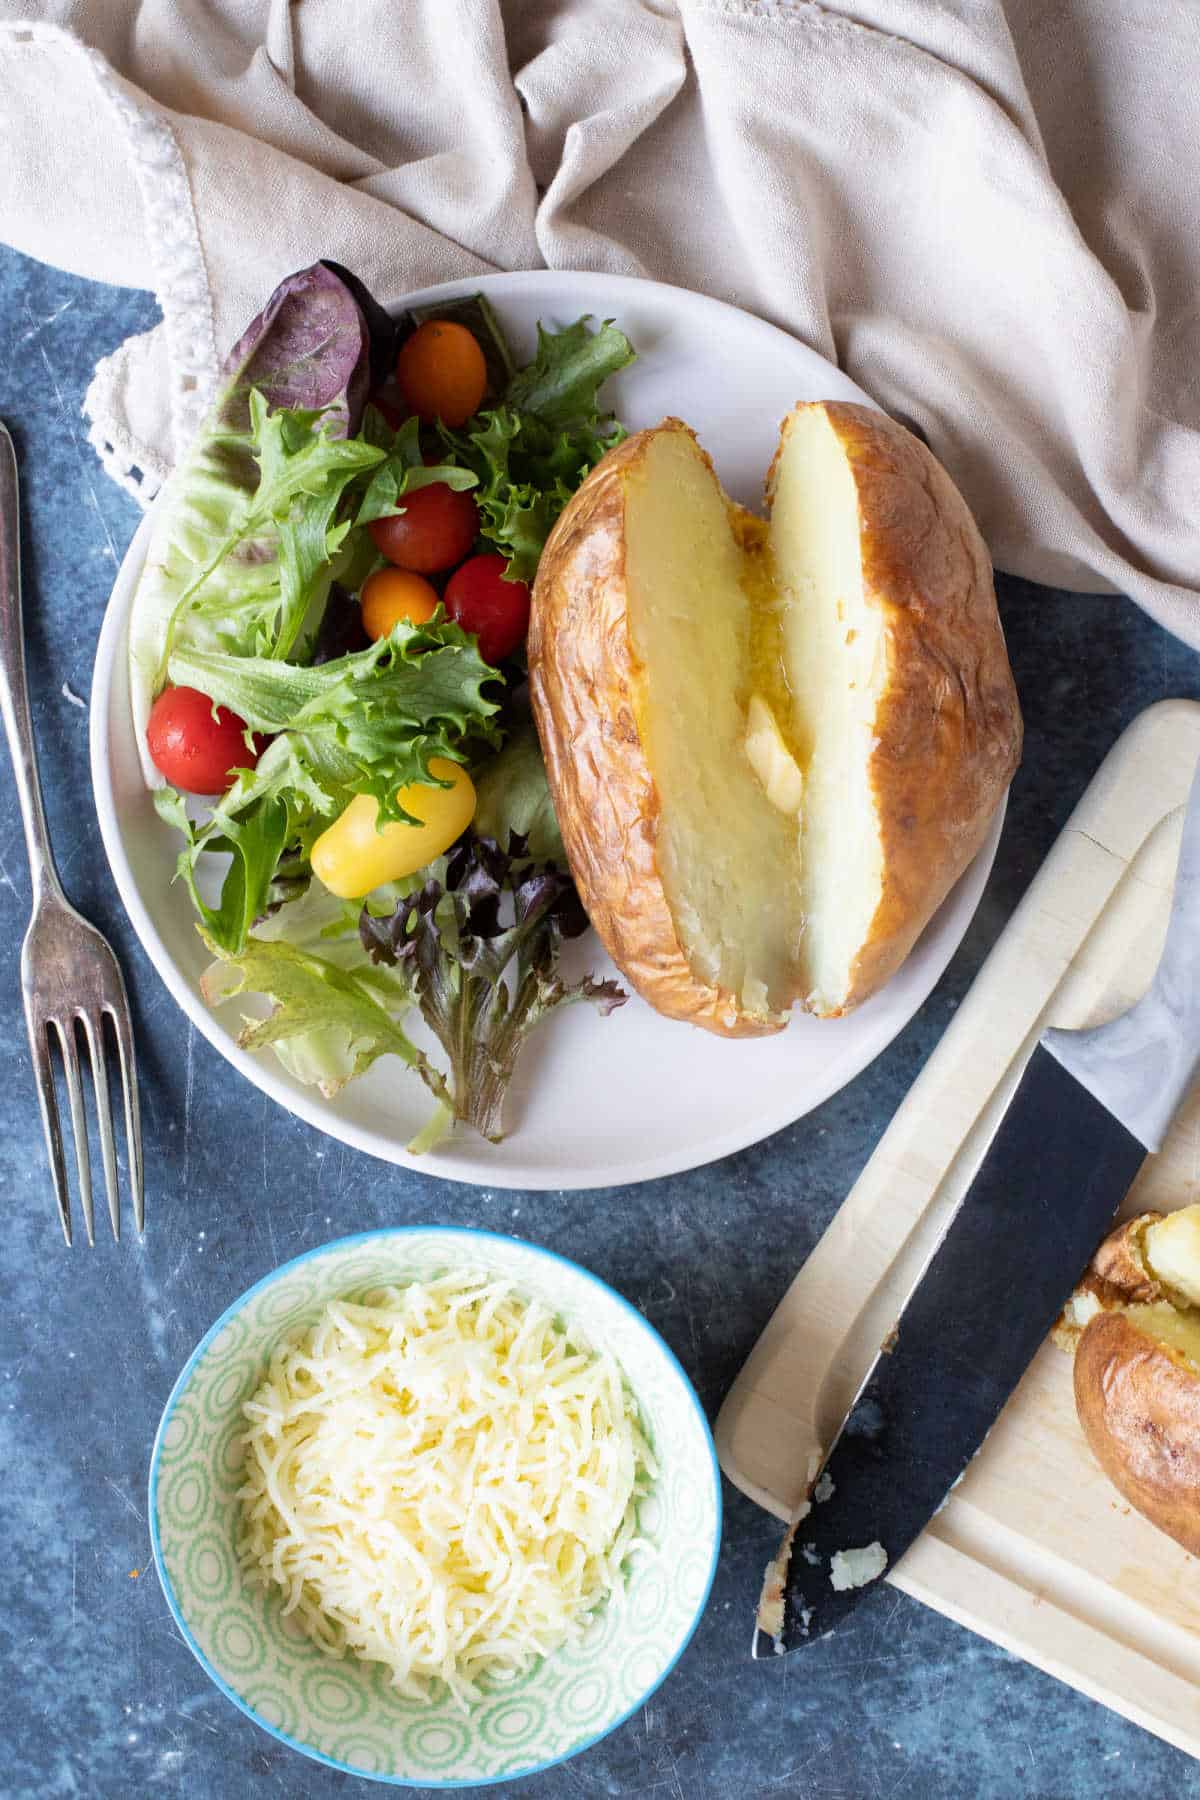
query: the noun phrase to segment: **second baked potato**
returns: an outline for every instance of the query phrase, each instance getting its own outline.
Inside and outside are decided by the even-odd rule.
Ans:
[[[1077,1414],[1090,1448],[1112,1483],[1144,1516],[1193,1554],[1200,1555],[1200,1206],[1190,1206],[1165,1216],[1149,1212],[1123,1224],[1104,1241],[1065,1312],[1056,1335],[1060,1344],[1075,1348],[1074,1389]]]

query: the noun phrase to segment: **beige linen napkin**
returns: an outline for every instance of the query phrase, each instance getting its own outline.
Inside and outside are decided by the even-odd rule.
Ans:
[[[1200,646],[1200,557],[1193,517],[1200,499],[1200,137],[1194,75],[1200,64],[1200,7],[1186,0],[838,0],[292,0],[0,0],[0,239],[85,276],[154,289],[164,322],[100,364],[87,401],[93,440],[111,473],[147,500],[198,420],[219,358],[282,275],[325,254],[352,266],[385,300],[446,277],[540,264],[656,277],[721,296],[785,327],[840,364],[887,408],[918,422],[967,495],[1000,567],[1042,581],[1131,596]]]

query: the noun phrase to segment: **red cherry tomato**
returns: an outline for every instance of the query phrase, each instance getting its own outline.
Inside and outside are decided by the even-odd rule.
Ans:
[[[367,528],[377,549],[393,564],[423,574],[437,573],[451,568],[468,554],[478,534],[478,512],[471,494],[454,490],[439,481],[402,496],[403,513],[372,521]]]
[[[456,570],[447,584],[443,598],[447,614],[465,630],[478,636],[480,655],[496,666],[516,650],[526,637],[530,615],[530,590],[526,582],[505,580],[506,558],[498,552],[472,556]]]
[[[478,411],[486,390],[487,376],[484,356],[477,340],[467,328],[453,321],[427,320],[406,340],[399,353],[395,376],[407,407],[427,423],[439,418],[452,429],[461,426]]]
[[[214,719],[212,700],[194,688],[182,686],[164,688],[152,706],[147,728],[147,744],[152,761],[170,784],[185,791],[205,797],[225,793],[239,769],[255,767],[265,741],[256,738],[254,750],[248,749],[244,738],[245,722],[229,710],[220,706]]]

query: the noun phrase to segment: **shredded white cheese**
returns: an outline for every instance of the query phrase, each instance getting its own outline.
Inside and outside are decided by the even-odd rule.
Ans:
[[[617,1363],[507,1284],[472,1271],[331,1304],[317,1325],[277,1345],[266,1380],[243,1409],[248,1420],[239,1558],[246,1579],[283,1590],[285,1607],[333,1658],[350,1652],[388,1666],[394,1686],[406,1697],[431,1701],[440,1679],[464,1707],[480,1696],[479,1679],[513,1680],[566,1642],[578,1639],[596,1608],[623,1591],[623,1564],[636,1546],[636,1503],[657,1471]]]

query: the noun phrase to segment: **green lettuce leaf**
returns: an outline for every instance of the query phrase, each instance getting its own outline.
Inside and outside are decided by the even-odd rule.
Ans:
[[[291,814],[287,803],[266,789],[238,815],[227,811],[216,824],[212,817],[199,829],[189,819],[183,797],[172,787],[155,790],[154,803],[160,817],[184,834],[185,847],[177,859],[176,874],[187,886],[196,910],[213,939],[228,948],[242,944],[250,927],[266,908],[279,860],[291,834]],[[216,907],[205,902],[197,879],[198,859],[204,850],[229,852],[231,860]]]
[[[474,777],[478,802],[472,826],[479,836],[492,839],[502,846],[508,846],[514,834],[524,839],[530,858],[567,867],[566,854],[550,794],[542,752],[533,721],[526,715],[510,733],[502,749],[477,770]]]
[[[308,612],[319,609],[335,572],[334,559],[349,527],[334,522],[346,488],[385,459],[385,452],[361,440],[334,436],[338,420],[306,411],[269,412],[264,396],[256,389],[249,396],[250,429],[239,438],[248,461],[258,464],[259,480],[236,493],[212,494],[214,525],[219,504],[224,504],[223,531],[209,531],[190,563],[176,544],[175,602],[163,632],[153,686],[162,687],[170,654],[179,643],[208,644],[239,652],[283,657],[292,651]],[[226,434],[222,445],[227,454],[235,447],[235,434]]]
[[[449,464],[426,466],[419,446],[419,421],[410,418],[387,443],[333,435],[336,422],[302,409],[272,411],[256,389],[249,396],[250,428],[244,443],[260,470],[258,485],[234,508],[227,531],[179,594],[166,634],[158,680],[161,686],[176,644],[190,640],[202,649],[212,637],[229,653],[275,659],[291,656],[307,620],[318,623],[333,579],[343,578],[361,543],[349,544],[349,535],[378,518],[402,512],[404,494],[439,481],[459,491],[476,485],[475,472]],[[239,584],[237,572],[246,562],[254,574]]]
[[[404,494],[440,482],[458,492],[476,486],[477,477],[474,472],[451,463],[425,465],[419,439],[420,423],[415,416],[408,419],[393,433],[376,409],[368,408],[368,415],[373,435],[384,451],[384,459],[374,471],[355,515],[354,524],[360,526],[403,510],[401,503]]]
[[[443,1079],[398,1023],[413,1004],[403,971],[376,969],[364,960],[353,933],[344,920],[331,920],[320,936],[320,951],[289,938],[251,934],[237,954],[229,953],[200,927],[201,935],[217,960],[202,976],[201,993],[211,1007],[247,992],[269,996],[275,1005],[266,1019],[246,1015],[237,1040],[242,1048],[256,1050],[270,1046],[293,1075],[330,1097],[385,1055],[394,1055],[419,1073],[440,1101],[446,1096]],[[298,904],[285,909],[289,930],[298,930]],[[357,949],[353,962],[338,953]],[[313,919],[305,921],[312,936]]]

